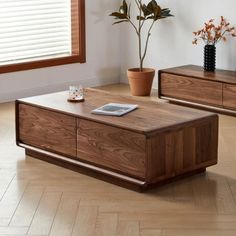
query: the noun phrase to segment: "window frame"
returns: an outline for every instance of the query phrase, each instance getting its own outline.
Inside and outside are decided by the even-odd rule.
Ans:
[[[2,73],[6,73],[18,71],[28,70],[40,68],[49,67],[68,64],[75,63],[85,63],[86,61],[86,42],[85,21],[85,0],[71,0],[72,4],[77,6],[78,10],[77,15],[75,21],[77,24],[77,28],[75,32],[72,31],[72,38],[76,38],[74,42],[72,39],[72,55],[68,56],[60,57],[56,58],[44,59],[35,61],[18,63],[0,66],[0,74]],[[73,45],[77,45],[76,46],[79,51],[79,53],[74,53],[73,46]],[[78,35],[73,35],[74,33]],[[72,21],[73,23],[73,18]]]

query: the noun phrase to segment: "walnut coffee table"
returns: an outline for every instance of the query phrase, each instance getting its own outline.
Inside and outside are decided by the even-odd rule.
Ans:
[[[175,179],[205,171],[206,167],[217,164],[218,136],[218,116],[212,113],[169,104],[152,102],[143,102],[131,97],[114,96],[108,93],[88,88],[86,92],[86,98],[84,103],[67,103],[68,92],[63,92],[21,99],[16,101],[16,134],[17,144],[25,149],[27,155],[103,179],[122,186],[138,190],[143,190],[151,186],[166,183]],[[132,103],[140,105],[138,109],[122,117],[103,116],[91,114],[91,110],[110,102],[123,103]]]

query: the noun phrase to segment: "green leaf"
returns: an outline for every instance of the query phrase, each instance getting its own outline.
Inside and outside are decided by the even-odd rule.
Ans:
[[[116,20],[117,19],[127,19],[127,15],[123,14],[119,12],[114,12],[109,15],[110,16],[114,16]]]
[[[146,18],[142,16],[137,16],[137,20],[145,20]]]
[[[158,5],[154,7],[154,14],[155,18],[159,17],[161,14],[161,7]]]
[[[152,1],[150,1],[147,6],[148,11],[151,13],[155,12],[153,11],[154,9],[153,8]]]
[[[154,0],[152,0],[151,3],[155,9],[155,6],[158,6],[157,2]]]
[[[156,1],[155,0],[151,0],[148,4],[147,7],[149,11],[150,12],[154,14],[154,10],[158,5]]]
[[[159,15],[163,18],[170,17],[173,16],[171,17],[175,16],[169,13],[172,11],[168,8],[163,9],[161,11],[161,15]]]
[[[148,10],[148,8],[144,3],[141,7],[143,14],[145,17],[153,13],[152,12],[152,10],[151,12],[149,8]]]
[[[128,11],[128,6],[126,2],[126,0],[123,0],[123,3],[119,10],[120,13],[123,14],[127,15]]]
[[[170,12],[170,10],[168,9],[163,10],[162,8],[161,13],[162,14],[169,14]]]
[[[130,22],[127,20],[123,20],[115,22],[114,21],[113,25],[125,22]]]
[[[157,20],[161,15],[161,10],[162,10],[160,6],[159,6],[155,0],[151,0],[148,4],[145,10],[146,10],[146,16],[148,16],[147,20],[148,19],[152,19]],[[150,14],[147,14],[148,13]]]

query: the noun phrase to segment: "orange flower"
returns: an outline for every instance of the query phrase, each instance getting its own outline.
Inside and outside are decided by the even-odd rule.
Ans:
[[[199,40],[203,39],[202,40],[206,43],[204,44],[210,44],[214,45],[222,40],[225,41],[227,41],[227,36],[229,36],[236,37],[236,34],[235,27],[230,27],[230,23],[226,21],[226,19],[222,16],[221,16],[219,25],[215,25],[214,23],[214,19],[210,19],[209,21],[204,23],[204,28],[197,31],[194,31],[193,33],[196,37],[192,43],[195,44],[197,44]]]

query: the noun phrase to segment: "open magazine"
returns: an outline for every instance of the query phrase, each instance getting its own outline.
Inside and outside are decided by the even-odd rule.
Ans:
[[[134,104],[124,104],[114,103],[110,103],[91,111],[94,114],[106,115],[117,116],[121,116],[130,112],[131,111],[132,111],[138,107],[138,105]]]

